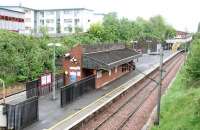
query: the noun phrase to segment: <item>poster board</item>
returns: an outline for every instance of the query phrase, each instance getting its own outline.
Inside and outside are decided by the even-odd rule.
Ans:
[[[41,76],[41,86],[44,86],[48,85],[52,83],[52,77],[50,72],[49,74],[45,74]]]

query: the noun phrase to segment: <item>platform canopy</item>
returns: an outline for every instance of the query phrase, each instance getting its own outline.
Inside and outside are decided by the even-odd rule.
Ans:
[[[192,40],[192,36],[185,38],[179,38],[169,39],[165,41],[168,43],[186,43],[191,41]]]
[[[124,48],[122,49],[113,50],[107,51],[103,51],[92,53],[87,53],[83,54],[83,68],[94,69],[100,70],[99,69],[109,70],[120,65],[127,63],[140,56],[142,55],[132,49]]]

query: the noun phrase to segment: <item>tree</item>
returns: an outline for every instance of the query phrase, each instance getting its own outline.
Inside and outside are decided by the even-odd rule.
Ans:
[[[91,25],[88,31],[89,34],[93,37],[98,39],[103,42],[104,28],[102,24],[100,23],[95,23]]]
[[[169,39],[174,37],[175,35],[176,37],[176,31],[173,27],[169,26],[167,26],[166,29],[165,35],[165,39]]]
[[[119,38],[121,42],[122,41],[126,42],[126,43],[131,41],[133,38],[133,31],[134,31],[132,26],[134,25],[127,19],[125,18],[124,18],[119,21],[119,25],[118,32],[119,30],[118,40]]]
[[[119,33],[118,31],[119,25],[119,21],[117,17],[117,13],[113,12],[114,13],[109,13],[106,15],[105,16],[103,20],[104,31],[102,39],[104,40],[102,41],[109,42],[118,42],[119,38],[118,40]]]
[[[1,77],[4,81],[5,79],[6,84],[12,83],[18,81],[22,81],[31,80],[36,78],[41,74],[43,73],[44,69],[48,69],[51,70],[52,53],[51,48],[47,47],[47,43],[50,43],[49,39],[40,38],[36,38],[31,36],[26,36],[16,33],[3,30],[0,30],[0,60],[0,79]],[[60,49],[57,53],[57,54],[63,53]]]

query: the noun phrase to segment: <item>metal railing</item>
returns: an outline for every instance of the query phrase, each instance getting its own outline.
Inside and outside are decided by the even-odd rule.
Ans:
[[[52,90],[52,84],[47,85],[45,86],[41,86],[40,83],[41,82],[40,79],[37,79],[26,83],[26,94],[27,98],[29,98],[35,96],[41,96],[48,95]],[[55,83],[56,89],[60,88],[64,86],[64,76],[62,73],[61,75],[57,75],[55,81]]]
[[[95,89],[96,82],[95,79],[95,75],[90,75],[92,76],[89,76],[81,80],[68,85],[63,87],[61,87],[61,107],[63,107],[69,103],[73,101],[84,94],[94,89]]]
[[[38,121],[39,117],[38,106],[38,97],[31,97],[33,98],[26,99],[26,100],[13,105],[9,104],[6,104],[7,122],[7,129],[9,129],[20,130],[37,121]]]

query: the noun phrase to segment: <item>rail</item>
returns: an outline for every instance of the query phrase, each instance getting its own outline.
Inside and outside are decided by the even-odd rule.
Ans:
[[[149,83],[153,82],[152,81],[151,79],[153,79],[157,77],[159,74],[158,72],[151,77],[147,76],[149,77],[146,79],[150,79],[144,86],[144,87],[141,88],[136,92],[137,93],[132,96],[123,104],[113,113],[112,114],[112,115],[107,118],[96,127],[95,130],[99,129],[104,124],[109,120],[121,110],[133,99],[138,95],[146,88],[148,87]],[[150,95],[148,96],[142,100],[142,101],[138,107],[132,112],[134,113],[130,113],[130,116],[129,114],[128,119],[123,122],[121,126],[120,124],[120,128],[122,128],[123,124],[125,124],[136,111],[137,113],[137,111],[151,94],[157,87],[158,86],[157,82],[155,82],[156,84],[150,92],[151,93],[147,95]],[[174,64],[172,65],[171,66],[170,62],[166,62],[164,65],[167,69],[167,65],[170,64],[170,69],[172,68]],[[168,71],[167,74],[163,77],[166,77],[169,73]]]

